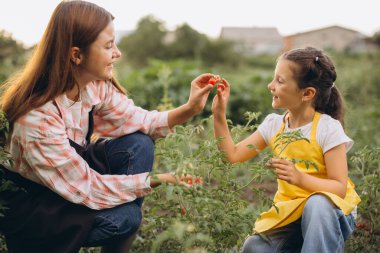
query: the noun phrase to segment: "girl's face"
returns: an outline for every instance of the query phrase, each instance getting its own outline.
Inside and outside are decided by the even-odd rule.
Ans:
[[[116,45],[115,40],[115,32],[113,22],[110,22],[106,28],[100,33],[95,41],[91,45],[88,53],[85,57],[84,63],[80,65],[82,78],[84,74],[86,81],[103,80],[108,80],[112,78],[113,64],[121,55],[121,54]]]
[[[275,109],[286,109],[290,110],[302,106],[302,100],[303,92],[299,89],[296,81],[294,77],[293,71],[297,66],[296,64],[288,60],[280,59],[277,64],[275,69],[274,78],[267,86],[271,93],[273,97],[272,106]]]

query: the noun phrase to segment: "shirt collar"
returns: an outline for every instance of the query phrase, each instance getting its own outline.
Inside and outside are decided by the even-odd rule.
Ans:
[[[99,94],[99,90],[97,89],[99,82],[103,82],[101,81],[96,81],[88,84],[81,92],[81,96],[82,106],[85,112],[89,112],[92,108],[92,107],[97,105],[101,102]],[[65,123],[67,127],[69,127],[73,125],[73,121],[71,113],[69,113],[69,109],[65,105],[65,101],[64,94],[62,94],[54,99],[55,104],[56,104]]]

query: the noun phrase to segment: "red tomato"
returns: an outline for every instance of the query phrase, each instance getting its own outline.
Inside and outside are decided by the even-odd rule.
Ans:
[[[363,228],[366,226],[364,224],[360,223],[359,223],[355,226],[358,228]]]
[[[185,207],[181,206],[180,211],[182,216],[186,215],[186,211]]]
[[[208,82],[209,82],[209,84],[215,85],[217,83],[217,79],[213,78],[210,78]]]

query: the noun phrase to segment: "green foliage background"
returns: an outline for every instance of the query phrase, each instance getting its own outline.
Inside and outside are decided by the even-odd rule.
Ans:
[[[169,185],[163,185],[155,189],[153,194],[146,197],[143,210],[144,218],[139,234],[134,244],[133,252],[238,252],[246,236],[251,234],[254,221],[258,215],[272,205],[272,199],[276,185],[273,173],[262,166],[264,159],[270,155],[270,151],[266,150],[256,158],[245,163],[232,165],[224,162],[223,157],[217,150],[212,130],[211,111],[211,101],[216,92],[213,91],[204,111],[185,125],[176,127],[176,133],[156,141],[156,158],[154,168],[155,173],[173,171],[179,174],[189,173],[203,178],[204,184],[191,189]],[[251,133],[268,113],[274,112],[271,106],[271,96],[265,85],[271,80],[277,56],[265,55],[250,57],[237,54],[233,51],[231,42],[219,40],[212,40],[194,30],[186,24],[175,31],[178,40],[162,43],[167,32],[160,22],[150,17],[142,19],[136,31],[123,39],[119,45],[123,55],[116,67],[118,78],[136,104],[149,110],[158,109],[163,111],[187,102],[191,80],[201,73],[208,72],[219,74],[230,82],[232,90],[227,115],[234,139],[238,141]],[[346,132],[355,142],[353,149],[348,153],[349,163],[349,173],[362,200],[358,208],[358,227],[351,238],[346,242],[346,252],[376,252],[380,245],[379,232],[380,138],[379,124],[380,120],[380,74],[378,70],[380,63],[380,54],[345,54],[330,51],[338,72],[337,86],[342,92],[347,102]],[[18,70],[29,56],[31,50],[25,49],[5,32],[0,32],[0,82],[2,83],[13,73]],[[98,248],[83,248],[81,252],[99,252]],[[0,252],[6,252],[6,247],[3,242],[0,246]]]

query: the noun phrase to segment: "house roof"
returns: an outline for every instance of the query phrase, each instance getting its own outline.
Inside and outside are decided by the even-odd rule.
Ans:
[[[246,41],[246,42],[251,41],[259,42],[278,41],[282,41],[282,38],[277,29],[278,28],[272,27],[222,27],[221,31],[220,38],[235,40]]]
[[[301,35],[305,35],[318,32],[325,31],[325,30],[338,29],[345,30],[353,33],[357,33],[358,35],[362,35],[364,38],[365,36],[359,32],[355,30],[344,27],[337,25],[331,25],[333,26],[329,26],[316,29],[313,30],[309,30],[305,32],[301,32],[293,34],[284,37],[288,37]]]

